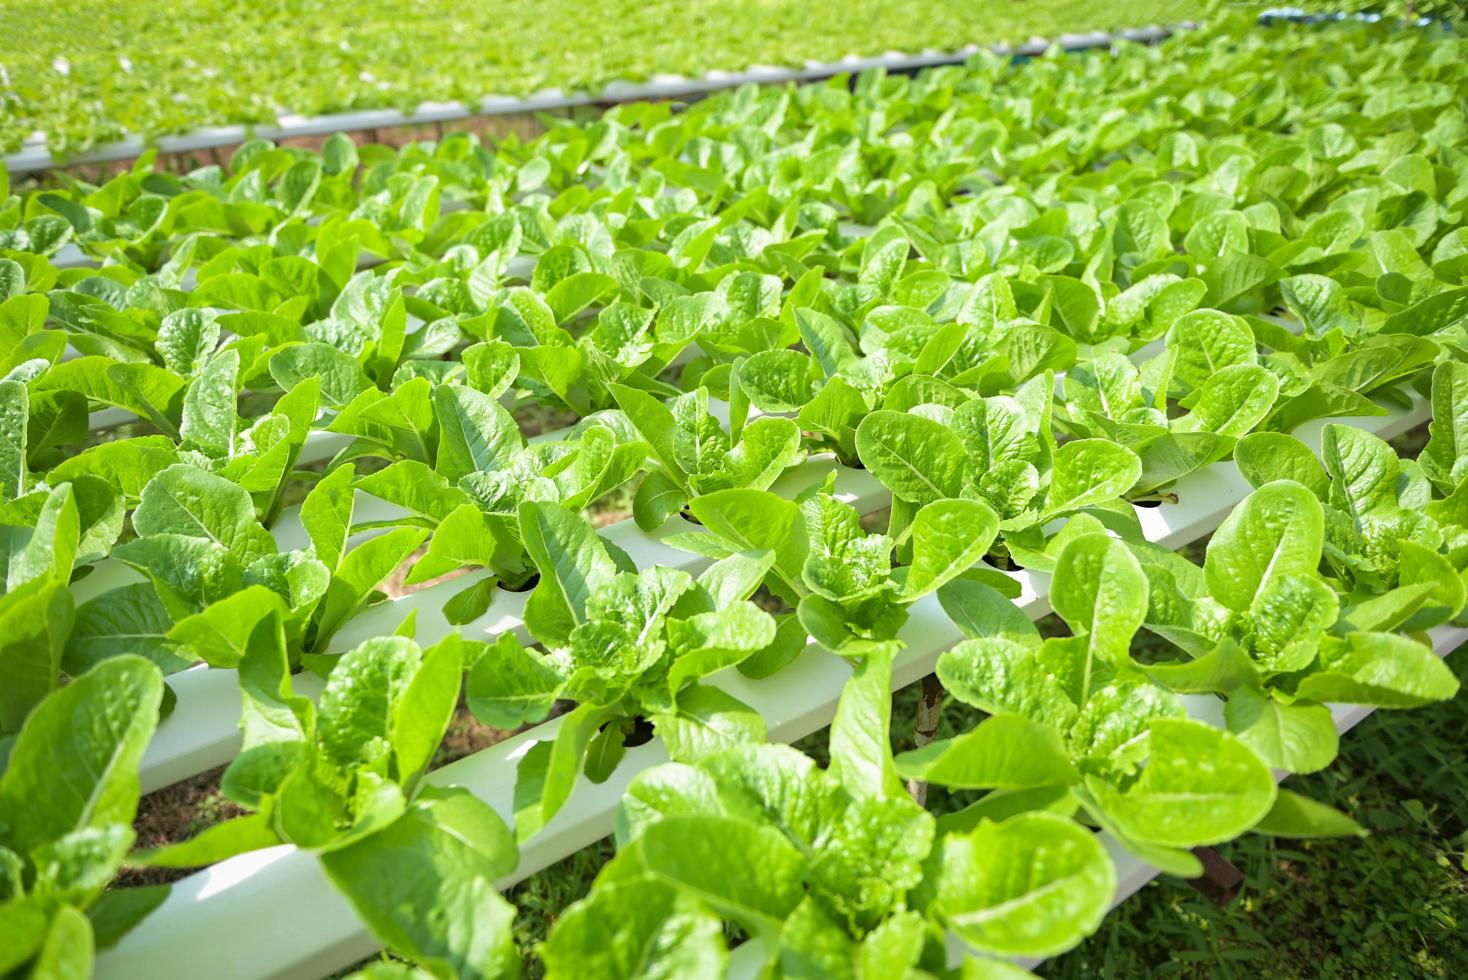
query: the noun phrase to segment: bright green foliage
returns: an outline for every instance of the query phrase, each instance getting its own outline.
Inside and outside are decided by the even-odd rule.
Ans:
[[[968,43],[1023,42],[1036,35],[1171,22],[1201,16],[1204,5],[1188,0],[1154,0],[1118,15],[1069,0],[1047,0],[1014,12],[974,0],[938,11],[925,2],[866,0],[858,7],[824,8],[784,0],[776,4],[720,0],[695,15],[676,2],[618,3],[590,18],[576,3],[513,2],[500,4],[491,14],[436,2],[405,20],[396,6],[374,0],[349,11],[292,1],[267,13],[207,6],[184,12],[165,6],[72,2],[59,7],[21,2],[6,6],[12,44],[4,63],[10,79],[27,79],[22,101],[0,131],[0,147],[9,152],[40,129],[55,150],[80,150],[128,131],[153,136],[226,123],[275,122],[274,105],[305,116],[343,110],[462,100],[473,103],[491,95],[523,95],[542,88],[597,89],[611,81],[644,79],[655,73],[701,74],[712,69],[735,70],[754,64],[799,64],[808,59],[838,60],[846,55],[959,47]],[[301,74],[281,27],[318,40],[323,59]],[[211,53],[204,68],[187,68],[164,53],[181,48]],[[319,177],[302,174],[296,199],[310,195]],[[87,25],[89,46],[78,46],[74,29]],[[159,91],[187,93],[187,99],[159,100]],[[425,58],[453,69],[424,70]]]
[[[743,661],[780,642],[775,619],[747,600],[772,566],[768,550],[730,554],[698,577],[659,566],[638,571],[620,567],[605,545],[580,517],[557,505],[525,503],[520,514],[521,534],[540,570],[540,580],[526,606],[526,623],[546,653],[525,648],[508,635],[494,646],[478,645],[467,686],[470,707],[484,720],[501,725],[543,719],[557,698],[570,698],[581,704],[562,721],[554,739],[537,743],[520,761],[516,789],[517,833],[522,840],[538,832],[564,804],[581,769],[595,782],[605,781],[625,753],[624,742],[639,717],[649,718],[675,759],[694,761],[734,743],[764,740],[765,726],[757,713],[723,691],[698,683],[702,678]]]
[[[163,687],[158,670],[142,658],[124,655],[101,664],[43,702],[29,717],[10,749],[8,765],[0,777],[0,921],[6,941],[0,948],[0,967],[32,977],[89,976],[94,942],[93,926],[83,911],[110,907],[123,917],[118,932],[148,913],[167,893],[166,887],[103,891],[125,858],[134,836],[132,825],[139,798],[137,767],[156,723]]]
[[[330,138],[319,154],[251,140],[222,165],[169,175],[145,162],[102,183],[0,193],[0,545],[6,561],[0,605],[0,801],[42,799],[35,735],[82,701],[90,677],[209,666],[241,684],[243,744],[222,785],[249,813],[133,861],[190,868],[282,842],[311,851],[381,943],[439,975],[496,976],[515,969],[510,910],[494,889],[516,866],[516,839],[552,843],[577,786],[663,751],[673,762],[630,779],[618,856],[545,948],[551,972],[716,974],[725,966],[724,923],[737,924],[788,975],[939,973],[945,929],[975,952],[964,975],[1013,974],[994,957],[1057,954],[1095,929],[1111,898],[1115,871],[1090,826],[1170,874],[1198,873],[1190,848],[1245,834],[1348,835],[1356,825],[1305,797],[1279,793],[1271,770],[1319,771],[1339,749],[1331,703],[1408,709],[1457,693],[1422,631],[1464,621],[1468,539],[1463,41],[1383,26],[1263,30],[1222,14],[1217,25],[1160,47],[1016,63],[981,53],[968,66],[804,87],[741,88],[686,107],[631,105],[492,146],[463,133],[396,151]],[[51,965],[119,930],[152,899],[102,887],[128,846],[118,835],[75,896],[17,913],[24,959]],[[549,722],[519,745],[513,802],[500,816],[462,790],[424,781],[462,694],[479,720],[506,729]],[[919,674],[941,613],[967,638],[937,660],[951,695],[985,714],[972,728],[893,758],[888,741],[893,683]],[[764,742],[813,718],[766,719],[753,707],[804,669],[850,673],[830,726],[828,768]],[[30,903],[53,831],[7,815],[6,899]],[[1434,427],[1417,461],[1356,424],[1427,400]],[[107,716],[129,787],[156,710],[146,691]],[[902,778],[982,795],[939,822],[909,798]],[[1150,541],[1194,539],[1218,525],[1201,566]],[[1042,605],[1045,597],[1070,630],[1043,640],[1028,620]],[[591,514],[616,493],[634,520],[605,530]],[[101,438],[90,417],[104,408],[133,421]],[[314,700],[296,670],[325,678]],[[86,263],[56,266],[66,245]]]
[[[1038,643],[996,638],[970,639],[939,659],[938,674],[955,697],[993,714],[969,734],[934,743],[898,758],[899,771],[911,777],[962,788],[1013,791],[1066,786],[1099,823],[1141,856],[1179,870],[1191,867],[1192,857],[1179,849],[1224,840],[1247,829],[1268,811],[1276,793],[1267,766],[1242,743],[1226,733],[1184,718],[1182,701],[1147,677],[1129,656],[1130,639],[1145,618],[1149,588],[1141,567],[1126,546],[1099,533],[1074,537],[1060,553],[1052,580],[1053,605],[1075,634]],[[1204,774],[1190,761],[1206,754],[1217,762]]]
[[[939,499],[918,510],[907,533],[911,562],[904,575],[894,574],[890,558],[895,542],[886,535],[865,533],[857,510],[833,494],[833,480],[804,489],[795,504],[767,491],[733,490],[696,499],[691,511],[712,534],[684,533],[668,540],[701,555],[734,556],[758,549],[773,557],[765,581],[771,590],[796,604],[799,623],[823,647],[846,656],[862,656],[879,649],[893,650],[897,633],[907,618],[906,606],[977,565],[994,540],[999,524],[992,510],[980,500]]]
[[[889,796],[879,782],[844,782],[793,750],[778,746],[751,746],[713,754],[696,765],[670,764],[645,770],[630,785],[618,815],[619,855],[604,868],[588,898],[573,906],[551,933],[544,954],[551,976],[599,968],[618,976],[684,970],[714,976],[725,956],[718,920],[733,920],[762,942],[767,961],[794,975],[863,976],[878,963],[900,972],[943,965],[940,925],[953,926],[980,953],[1030,955],[1064,949],[1095,928],[1115,888],[1112,867],[1092,834],[1059,816],[1032,813],[941,836],[933,818],[899,791]],[[635,898],[646,911],[631,918],[611,914],[617,903]],[[852,772],[851,761],[833,740],[833,769]],[[885,748],[885,721],[867,719],[870,726]],[[1019,868],[1031,864],[1044,867],[1041,878]]]
[[[244,700],[244,748],[222,777],[223,792],[253,813],[214,826],[188,841],[134,857],[147,864],[183,868],[218,861],[235,854],[283,842],[319,852],[325,872],[357,909],[374,935],[390,948],[427,964],[443,964],[460,977],[499,977],[512,971],[517,961],[508,933],[514,910],[498,896],[494,882],[515,868],[518,858],[510,830],[491,808],[462,789],[425,786],[420,779],[444,735],[460,692],[467,648],[455,635],[424,651],[410,639],[398,636],[373,639],[336,659],[318,703],[292,692],[281,618],[272,612],[253,629],[239,667]],[[416,909],[435,909],[434,916],[422,916]]]

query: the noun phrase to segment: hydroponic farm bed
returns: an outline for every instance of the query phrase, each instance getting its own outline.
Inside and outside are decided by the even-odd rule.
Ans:
[[[250,139],[223,165],[170,174],[143,160],[99,186],[61,175],[53,186],[0,191],[0,517],[8,554],[0,659],[0,976],[146,978],[205,961],[211,978],[322,978],[387,948],[360,976],[762,976],[1017,976],[1093,933],[1109,910],[1154,875],[1201,876],[1200,849],[1252,833],[1311,838],[1358,833],[1352,817],[1276,785],[1332,764],[1342,734],[1372,709],[1413,709],[1458,693],[1442,657],[1468,639],[1468,230],[1468,50],[1452,32],[1387,24],[1272,25],[1223,13],[1177,38],[1025,60],[980,50],[964,64],[802,85],[746,85],[690,103],[634,102],[491,145],[463,132],[397,150],[332,135],[319,153]],[[516,949],[505,888],[611,834],[618,852],[537,949]],[[159,849],[134,846],[138,796],[224,766],[221,793],[244,813]],[[891,713],[893,690],[933,678],[977,720],[951,739]],[[462,712],[514,736],[445,765],[437,762],[450,719]],[[170,885],[109,885],[122,868],[193,871]],[[1422,453],[1401,459],[1387,441],[1431,423]],[[829,752],[819,764],[789,744],[825,729]],[[916,726],[909,748],[893,754],[888,732]],[[1201,564],[1178,550],[1207,540]]]
[[[895,51],[922,58],[971,45],[1027,46],[1035,39],[1172,24],[1200,17],[1207,6],[1197,0],[1135,0],[1123,9],[1070,0],[1032,0],[1015,7],[965,0],[936,6],[923,0],[757,0],[706,0],[694,6],[674,0],[604,0],[592,7],[564,0],[503,0],[492,7],[471,8],[441,0],[415,0],[410,4],[365,0],[349,8],[307,0],[282,0],[250,7],[205,0],[184,9],[157,0],[5,0],[6,47],[0,54],[0,145],[14,169],[41,161],[135,155],[143,142],[165,137],[164,146],[209,147],[238,142],[244,127],[259,126],[264,137],[463,118],[481,108],[493,114],[526,97],[526,111],[582,104],[596,97],[626,100],[628,90],[679,91],[711,85],[753,68],[757,80],[769,81],[843,59],[871,59]]]
[[[63,167],[131,160],[153,148],[163,154],[188,154],[237,146],[252,138],[281,141],[346,132],[389,130],[396,128],[451,123],[488,117],[525,115],[658,99],[691,99],[743,85],[817,81],[864,71],[913,72],[924,68],[962,63],[980,47],[974,43],[953,51],[928,51],[918,54],[888,53],[864,56],[850,54],[837,61],[808,60],[799,67],[756,65],[736,71],[713,69],[698,78],[666,73],[639,83],[615,80],[594,91],[564,91],[555,87],[520,96],[496,95],[468,102],[423,102],[411,110],[371,109],[307,116],[288,112],[265,124],[213,126],[150,139],[133,135],[74,155],[53,154],[45,138],[33,138],[4,161],[11,173],[27,173]],[[1109,47],[1118,41],[1152,43],[1171,35],[1173,27],[1150,26],[1064,35],[1051,41],[1040,37],[1020,44],[994,44],[992,53],[1023,58],[1042,54],[1053,45],[1070,52]]]

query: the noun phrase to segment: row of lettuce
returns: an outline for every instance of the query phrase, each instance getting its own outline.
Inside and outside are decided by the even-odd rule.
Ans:
[[[3,973],[73,974],[164,898],[164,888],[106,888],[122,863],[192,868],[284,841],[312,850],[382,943],[440,975],[499,976],[518,969],[509,907],[493,890],[583,775],[605,781],[648,720],[675,762],[637,775],[618,815],[619,854],[542,951],[553,974],[628,975],[649,964],[680,975],[720,974],[731,920],[788,975],[941,973],[945,929],[966,940],[975,976],[1013,971],[996,957],[1051,955],[1093,931],[1114,892],[1114,872],[1091,827],[1173,874],[1199,873],[1189,849],[1253,831],[1307,835],[1354,831],[1349,818],[1277,788],[1270,770],[1315,772],[1336,755],[1329,702],[1410,708],[1456,692],[1423,631],[1461,616],[1468,554],[1465,171],[1461,43],[1411,34],[1240,33],[1237,26],[1108,59],[1058,57],[790,90],[744,89],[679,112],[643,104],[490,150],[466,135],[397,153],[333,138],[319,155],[252,142],[222,167],[175,176],[141,165],[99,187],[73,183],[0,202],[4,532],[8,557],[0,670]],[[130,852],[141,755],[167,698],[163,675],[199,662],[239,673],[245,741],[222,786],[249,813],[162,852]],[[968,733],[893,758],[887,744],[892,667],[911,606],[931,595],[968,639],[938,661],[947,691],[988,716]],[[832,726],[830,768],[765,742],[765,720],[709,679],[731,667],[754,679],[779,675],[812,641],[855,667]],[[518,765],[513,830],[473,795],[423,781],[461,694],[481,720],[509,729],[575,705]],[[522,618],[535,642],[416,635],[412,621],[344,652],[333,640],[354,617],[381,617],[379,585],[404,567],[410,584],[461,572],[445,615],[480,636],[512,589],[530,589]],[[1173,507],[1180,478],[1229,458],[1255,488],[1218,529],[1202,566],[1145,541],[1136,504]],[[1357,427],[1326,424],[1316,451],[1290,434],[1311,420],[1382,415],[1416,396],[1432,402],[1432,439],[1414,461]],[[632,520],[691,558],[641,569],[584,515],[615,492],[632,492]],[[1043,574],[1071,636],[1042,640],[1019,607],[1015,568]],[[891,492],[887,527],[870,533],[837,487],[857,466]],[[987,795],[938,819],[908,797],[903,777]],[[533,404],[576,420],[551,438],[527,441],[515,416]],[[1176,648],[1171,660],[1136,662],[1131,639],[1144,627]],[[1223,703],[1221,728],[1188,718],[1191,695]],[[302,464],[307,446],[329,435],[342,444],[325,466]],[[88,416],[104,406],[139,420],[101,435]],[[293,692],[293,670],[327,675],[318,701]],[[122,583],[77,601],[73,592],[122,569]],[[92,264],[57,267],[73,244]],[[392,516],[360,520],[367,497]]]
[[[224,8],[212,4],[181,12],[156,0],[95,2],[16,0],[7,6],[7,47],[0,57],[0,151],[13,152],[39,132],[58,158],[130,136],[150,139],[215,126],[276,123],[282,117],[392,108],[409,112],[422,103],[463,103],[475,107],[488,97],[522,96],[547,89],[597,92],[612,82],[641,82],[659,75],[739,71],[755,65],[795,65],[896,51],[953,50],[968,44],[1025,43],[1035,37],[1173,23],[1201,17],[1207,5],[1199,0],[1139,0],[1121,12],[1071,0],[1032,0],[1019,10],[971,0],[936,5],[929,0],[861,0],[842,8],[813,7],[795,0],[707,0],[695,10],[672,0],[603,3],[592,17],[571,0],[510,0],[491,12],[434,0],[419,0],[410,17],[386,0],[364,0],[348,10],[302,0],[280,0],[266,8]]]
[[[8,49],[0,57],[0,151],[14,152],[39,135],[58,160],[132,136],[149,140],[215,126],[277,124],[287,117],[458,102],[474,107],[490,96],[522,96],[549,89],[598,92],[611,83],[640,82],[671,74],[697,77],[763,65],[793,66],[902,52],[952,51],[966,45],[1022,44],[1041,38],[1177,24],[1230,13],[1200,0],[1144,0],[1117,11],[1071,0],[1033,0],[1015,11],[974,0],[944,4],[921,0],[866,0],[837,12],[786,0],[766,0],[756,9],[743,0],[705,2],[694,16],[681,3],[620,1],[589,23],[569,0],[507,3],[490,14],[452,7],[443,0],[422,1],[410,20],[384,0],[371,0],[345,12],[295,0],[260,10],[164,10],[159,2],[50,4],[18,0],[10,8]],[[1233,6],[1243,18],[1287,5],[1289,15],[1349,12],[1392,18],[1462,20],[1457,0],[1316,0],[1284,5],[1256,1]],[[314,37],[308,70],[303,70],[298,40]],[[82,19],[90,29],[83,36],[74,29]],[[746,30],[755,17],[764,30]]]

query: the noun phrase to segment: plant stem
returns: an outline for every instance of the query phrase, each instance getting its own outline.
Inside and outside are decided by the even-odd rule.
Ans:
[[[914,748],[921,748],[935,741],[940,722],[942,702],[946,693],[936,674],[929,674],[922,680],[922,689],[915,713]],[[913,779],[908,781],[908,789],[914,800],[921,805],[925,805],[928,785],[925,781]]]

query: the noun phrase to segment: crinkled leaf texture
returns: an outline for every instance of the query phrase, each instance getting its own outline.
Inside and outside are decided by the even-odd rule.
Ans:
[[[516,910],[500,896],[496,882],[515,868],[518,858],[511,832],[491,808],[462,789],[426,790],[406,813],[377,833],[321,855],[322,864],[336,887],[346,895],[375,936],[393,950],[428,964],[440,964],[462,978],[494,978],[516,975],[519,958],[510,933]]]

